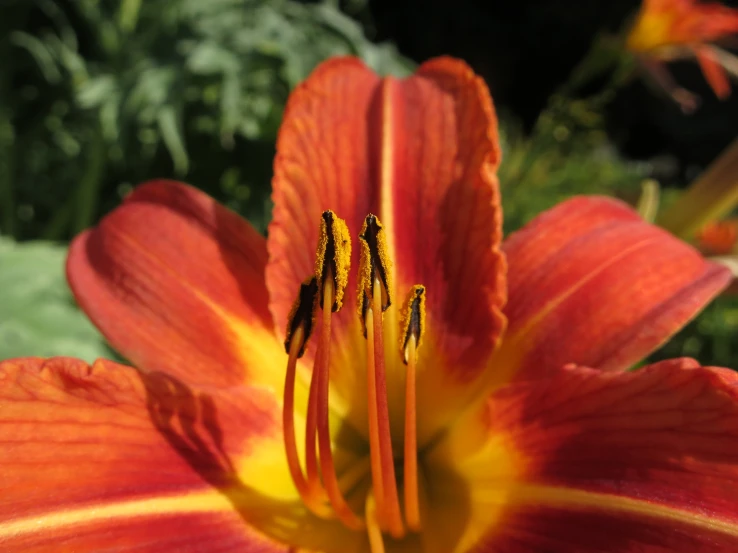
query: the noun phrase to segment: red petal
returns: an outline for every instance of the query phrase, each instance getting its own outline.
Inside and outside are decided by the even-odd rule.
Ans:
[[[504,300],[504,261],[499,249],[501,216],[495,171],[499,161],[495,116],[487,88],[464,63],[444,57],[422,65],[416,75],[405,80],[381,79],[355,59],[343,58],[325,62],[292,94],[279,135],[273,185],[275,209],[268,242],[270,257],[267,275],[272,310],[279,329],[283,328],[301,281],[312,272],[321,211],[331,209],[346,220],[355,242],[364,218],[370,212],[377,214],[386,227],[395,276],[394,306],[401,304],[413,283],[427,286],[428,340],[436,345],[435,351],[424,347],[419,363],[426,375],[452,370],[451,378],[467,382],[482,369],[505,323],[500,311]],[[331,366],[337,389],[347,397],[358,392],[356,366],[362,362],[364,347],[355,310],[356,282],[352,274],[339,330],[343,356]],[[388,376],[404,374],[396,346],[399,323],[395,307],[385,314],[392,367],[388,367]],[[358,267],[358,248],[354,246],[353,267]],[[355,403],[365,403],[360,395]]]
[[[478,550],[501,552],[535,551],[560,552],[580,551],[617,552],[725,552],[738,550],[738,383],[738,374],[726,369],[702,368],[692,360],[671,360],[632,373],[605,373],[592,369],[573,367],[558,371],[550,378],[508,385],[491,396],[484,411],[456,426],[456,438],[485,427],[489,448],[476,447],[483,454],[455,460],[460,474],[473,490],[468,508],[472,521],[475,513],[490,513],[487,529],[476,532],[484,535]]]
[[[728,98],[731,92],[730,83],[726,72],[713,52],[712,48],[708,46],[702,46],[694,49],[700,67],[705,78],[717,97],[722,100]]]
[[[382,183],[389,214],[388,224],[393,223],[398,292],[404,297],[414,283],[426,285],[429,333],[451,368],[466,379],[480,368],[493,349],[504,324],[501,308],[505,301],[504,258],[499,251],[502,218],[496,171],[500,159],[496,118],[486,85],[465,64],[449,58],[441,58],[421,65],[417,76],[402,83],[390,83],[383,89],[385,146],[393,152],[381,161],[394,171]]]
[[[647,355],[679,329],[731,281],[729,270],[706,261],[692,248],[664,231],[641,220],[635,212],[615,200],[593,197],[582,197],[565,202],[543,214],[522,230],[512,235],[503,246],[509,261],[509,300],[505,311],[510,323],[496,365],[499,379],[538,377],[571,362],[608,370],[624,370]]]
[[[139,367],[167,372],[192,384],[225,385],[261,378],[280,388],[286,358],[273,333],[263,273],[266,262],[265,241],[247,222],[196,189],[172,181],[154,181],[139,187],[95,228],[77,237],[71,246],[67,267],[69,282],[80,305],[117,350]]]
[[[355,59],[336,59],[323,64],[292,94],[280,133],[274,180],[274,218],[269,230],[270,264],[267,271],[272,307],[279,328],[286,326],[286,318],[302,279],[312,273],[320,212],[330,208],[346,220],[355,240],[365,215],[376,212],[387,228],[397,281],[396,303],[400,303],[412,284],[423,283],[428,289],[429,315],[440,336],[446,336],[455,358],[469,352],[468,337],[476,337],[475,346],[488,352],[501,326],[499,307],[504,300],[501,254],[497,250],[500,238],[500,207],[495,172],[499,159],[495,117],[487,89],[464,63],[444,57],[424,64],[415,76],[402,81],[391,78],[380,79]],[[354,279],[349,285],[350,305],[355,301]],[[353,264],[358,266],[355,246]]]
[[[249,490],[259,475],[234,473],[243,454],[254,454],[263,443],[282,440],[273,417],[276,405],[269,395],[254,389],[234,402],[226,396],[213,397],[193,391],[176,380],[156,374],[144,376],[133,369],[107,361],[98,361],[91,367],[78,360],[63,358],[47,360],[31,358],[0,362],[0,550],[7,552],[83,552],[122,551],[142,553],[167,551],[190,552],[220,551],[233,553],[279,551],[288,549],[258,533],[250,524],[264,523],[263,512],[275,504]],[[219,423],[228,422],[225,433]]]
[[[702,2],[692,1],[686,10],[675,34],[686,43],[704,43],[717,41],[730,35],[738,32],[738,10],[724,5],[718,2]]]

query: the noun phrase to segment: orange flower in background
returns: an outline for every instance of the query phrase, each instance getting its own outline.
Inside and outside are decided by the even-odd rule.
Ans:
[[[706,79],[717,96],[722,99],[730,96],[730,85],[727,73],[738,74],[738,59],[728,52],[717,47],[716,43],[738,32],[738,11],[716,3],[701,2],[697,0],[644,0],[627,38],[626,47],[641,57],[651,71],[652,76],[686,108],[694,108],[694,100],[688,92],[677,87],[660,65],[658,61],[686,57],[696,57]]]
[[[17,359],[0,363],[0,550],[11,552],[380,552],[655,552],[736,551],[738,542],[738,375],[681,358],[624,373],[668,338],[728,284],[731,273],[613,199],[583,196],[558,205],[501,243],[501,210],[495,173],[500,157],[494,111],[486,87],[463,63],[446,58],[429,61],[409,79],[379,78],[354,58],[329,60],[292,94],[280,132],[274,176],[274,216],[266,241],[245,221],[193,187],[161,180],[141,185],[97,227],[76,238],[69,253],[68,278],[79,303],[115,347],[139,369],[107,361]]]
[[[738,220],[730,216],[738,203],[738,139],[736,139],[711,163],[687,189],[656,218],[659,224],[682,239],[693,242],[701,252],[709,256],[719,256],[712,259],[730,268],[734,275],[738,275],[738,262],[736,246],[738,239]],[[648,203],[655,204],[653,211],[658,211],[658,199]],[[735,292],[737,284],[733,283],[728,291]]]
[[[727,255],[735,253],[735,247],[738,240],[738,220],[731,219],[729,220],[717,221],[709,223],[698,232],[697,237],[697,244],[701,251],[708,255]]]

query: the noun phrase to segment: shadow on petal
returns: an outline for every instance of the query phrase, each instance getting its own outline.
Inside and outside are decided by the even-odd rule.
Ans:
[[[235,456],[227,447],[228,441],[220,421],[223,411],[232,408],[226,401],[189,387],[170,375],[156,372],[140,375],[147,391],[147,408],[155,427],[184,460],[209,484],[223,494],[247,525],[288,546],[298,546],[325,551],[350,551],[364,542],[364,534],[349,531],[334,521],[317,518],[308,511],[297,498],[274,497],[257,490],[253,483],[273,475],[246,474],[236,468]],[[266,439],[275,441],[281,449],[281,433],[274,436],[266,435]],[[258,443],[246,455],[260,455]],[[285,483],[274,481],[275,488],[283,489]]]

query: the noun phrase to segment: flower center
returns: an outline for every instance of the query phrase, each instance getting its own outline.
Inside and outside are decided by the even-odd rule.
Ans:
[[[361,246],[358,294],[358,308],[367,344],[367,404],[372,485],[367,495],[363,515],[356,514],[348,504],[340,489],[334,464],[329,431],[329,376],[332,313],[341,309],[348,280],[351,251],[351,241],[346,223],[327,210],[322,216],[314,275],[304,281],[289,317],[285,346],[289,355],[284,392],[283,413],[284,444],[291,477],[304,504],[317,516],[337,519],[347,527],[356,530],[366,529],[373,553],[384,552],[382,533],[386,531],[396,538],[401,538],[409,531],[419,531],[421,527],[418,492],[415,384],[417,353],[424,327],[425,287],[417,285],[411,289],[403,311],[401,352],[406,366],[404,448],[403,456],[404,496],[399,498],[390,427],[383,339],[383,313],[392,303],[391,267],[383,227],[374,215],[367,215],[359,237]],[[319,338],[310,385],[305,431],[306,447],[304,472],[297,452],[294,423],[294,387],[297,361],[303,354],[316,321],[319,308],[322,312]]]

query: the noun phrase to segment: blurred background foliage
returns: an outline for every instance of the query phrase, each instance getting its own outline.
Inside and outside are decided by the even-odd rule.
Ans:
[[[68,240],[112,209],[135,184],[154,177],[178,178],[196,185],[246,217],[264,232],[270,216],[269,184],[277,130],[289,91],[323,59],[340,54],[358,55],[379,72],[405,76],[421,60],[446,52],[466,59],[490,83],[500,115],[504,161],[500,171],[507,233],[517,228],[544,209],[577,193],[605,193],[636,203],[643,179],[652,178],[677,189],[696,175],[735,136],[736,104],[707,102],[699,114],[687,118],[672,105],[646,91],[637,79],[625,79],[628,59],[618,58],[602,32],[617,30],[637,4],[636,0],[613,1],[604,10],[592,3],[575,12],[568,3],[532,0],[501,4],[456,0],[452,12],[444,2],[238,0],[0,0],[0,264],[0,357],[61,354],[92,358],[111,355],[100,336],[75,306],[64,282],[63,263]],[[707,363],[738,367],[738,301],[723,297],[654,357],[692,355]],[[686,78],[704,87],[694,68],[685,65]]]

